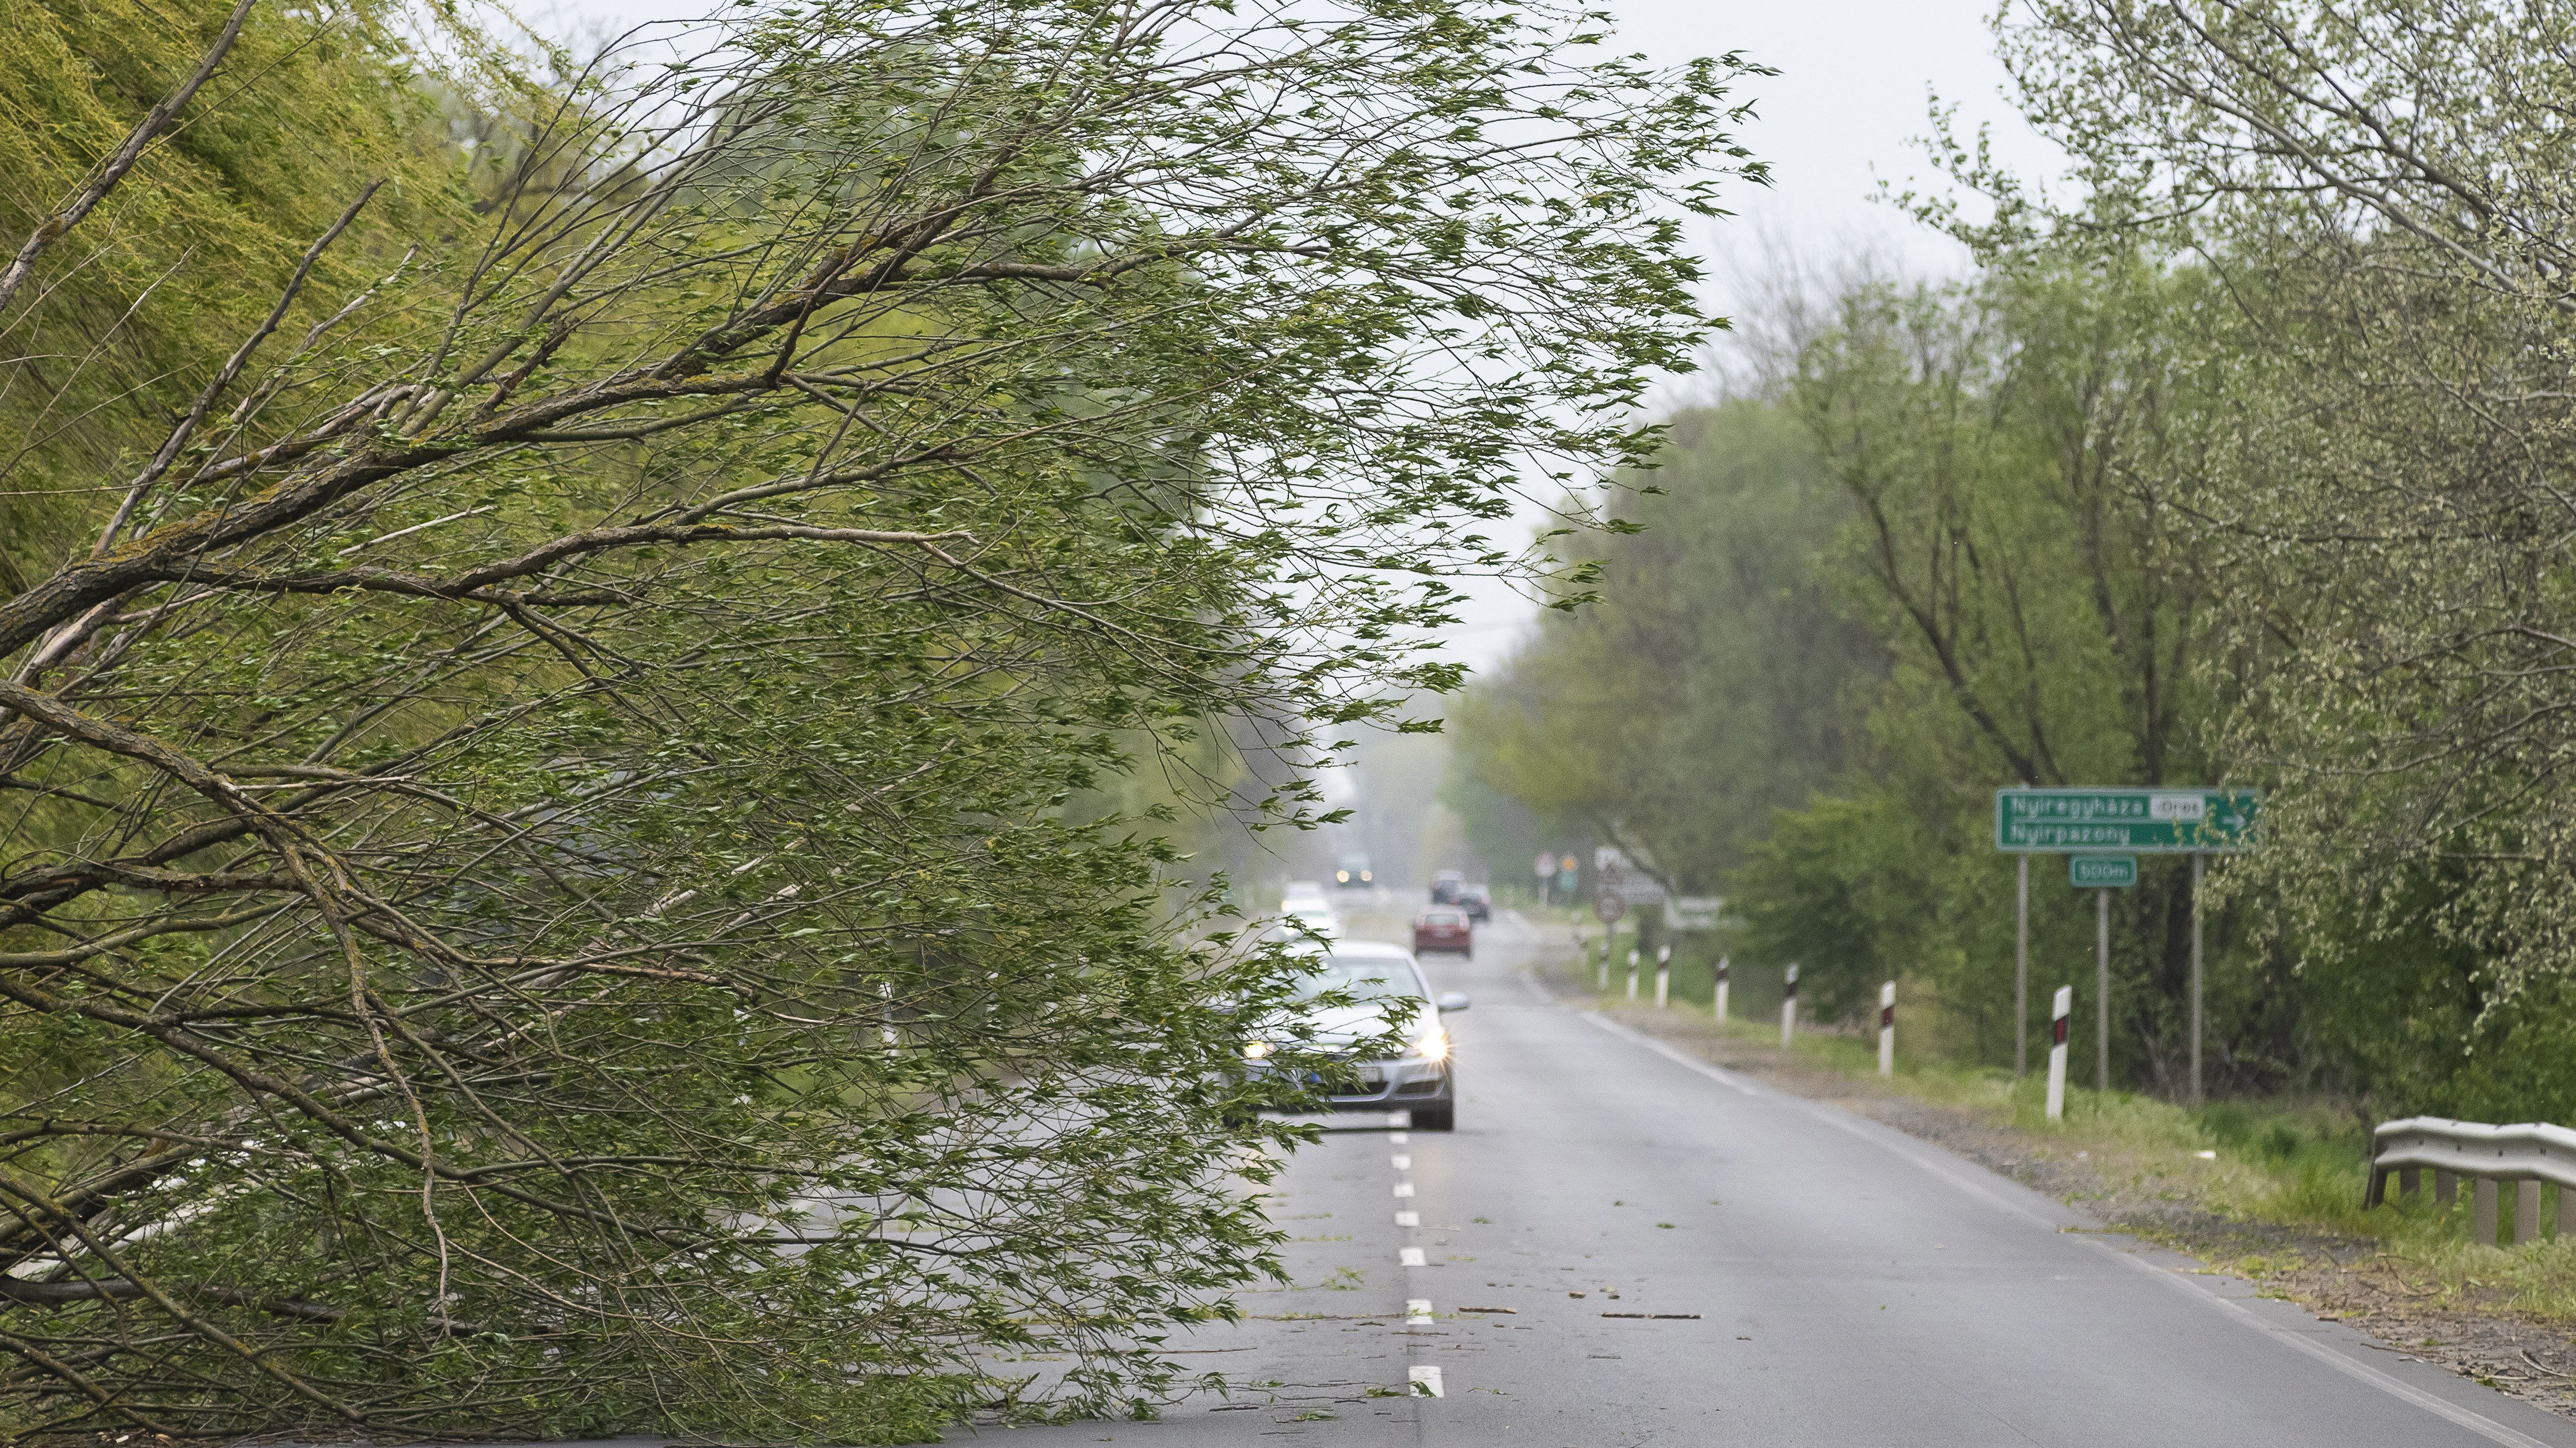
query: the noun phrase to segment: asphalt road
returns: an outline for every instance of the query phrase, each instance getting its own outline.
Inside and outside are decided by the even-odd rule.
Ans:
[[[1104,1442],[1189,1448],[1263,1444],[1639,1445],[1643,1444],[1878,1445],[2332,1445],[2576,1445],[2571,1425],[2216,1276],[2109,1234],[2065,1206],[1893,1130],[1686,1059],[1545,996],[1526,972],[1537,938],[1508,917],[1483,933],[1474,963],[1427,962],[1436,989],[1469,991],[1473,1010],[1452,1020],[1464,1092],[1455,1133],[1399,1132],[1357,1120],[1298,1157],[1280,1184],[1274,1217],[1292,1232],[1295,1287],[1244,1297],[1245,1323],[1208,1328],[1181,1344],[1192,1367],[1226,1374],[1230,1393],[1193,1395],[1155,1421],[952,1431],[947,1439],[1033,1448]]]

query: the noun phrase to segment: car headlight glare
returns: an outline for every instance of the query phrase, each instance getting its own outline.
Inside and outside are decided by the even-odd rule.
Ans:
[[[1445,1030],[1435,1025],[1413,1043],[1413,1054],[1424,1060],[1437,1063],[1445,1060],[1449,1054],[1450,1044]]]
[[[1259,1060],[1269,1055],[1272,1049],[1269,1042],[1257,1040],[1246,1042],[1243,1048],[1243,1056],[1248,1059]]]

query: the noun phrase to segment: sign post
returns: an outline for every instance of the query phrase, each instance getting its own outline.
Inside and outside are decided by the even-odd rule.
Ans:
[[[2192,933],[2189,1084],[2190,1104],[2196,1107],[2202,1104],[2203,975],[2202,924],[2201,893],[2205,855],[2195,852],[2192,858],[2192,890],[2191,903]]]
[[[1536,858],[1534,869],[1537,880],[1541,907],[1545,908],[1551,903],[1550,890],[1557,869],[1555,855],[1551,852],[1542,852]]]
[[[2070,884],[2097,891],[2097,1085],[2109,1089],[2108,890],[2137,884],[2136,852],[2192,855],[2191,1100],[2197,1105],[2202,1095],[2203,980],[2200,893],[2205,855],[2254,848],[2260,791],[2205,787],[2118,787],[2114,788],[2007,788],[1996,790],[1996,847],[2019,856],[2016,963],[2016,1075],[2024,1069],[2023,1023],[2026,1016],[2028,900],[2028,856],[2036,852],[2069,854]]]
[[[2029,855],[2023,854],[2017,860],[2016,1003],[2015,1026],[2015,1077],[2017,1081],[2026,1075],[2027,1039],[2029,882]]]
[[[1604,879],[1596,889],[1593,912],[1604,928],[1597,988],[1604,993],[1608,990],[1610,961],[1617,932],[1617,923],[1625,912],[1625,900],[1616,888],[1614,875]]]
[[[2069,883],[2081,888],[2093,888],[2097,896],[2097,1091],[2109,1091],[2110,987],[2108,953],[2110,891],[2135,885],[2138,878],[2138,864],[2134,855],[2069,855]]]
[[[2108,946],[2110,889],[2097,889],[2097,1091],[2107,1093],[2109,1089],[2109,1029],[2110,1023]]]

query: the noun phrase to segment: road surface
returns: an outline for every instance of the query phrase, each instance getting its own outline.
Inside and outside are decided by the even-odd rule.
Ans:
[[[1682,1057],[1543,993],[1528,972],[1538,938],[1508,915],[1482,933],[1474,963],[1425,962],[1436,989],[1469,991],[1474,1008],[1453,1020],[1463,1095],[1455,1133],[1338,1130],[1298,1157],[1280,1183],[1275,1216],[1293,1235],[1294,1288],[1244,1296],[1245,1323],[1204,1329],[1180,1344],[1192,1369],[1223,1371],[1235,1389],[1180,1401],[1159,1421],[951,1430],[946,1441],[1038,1448],[1066,1445],[1564,1445],[1725,1444],[1913,1448],[2008,1444],[2157,1448],[2234,1444],[2451,1448],[2576,1444],[2576,1427],[2224,1279],[2107,1234],[2067,1207],[1894,1130]]]

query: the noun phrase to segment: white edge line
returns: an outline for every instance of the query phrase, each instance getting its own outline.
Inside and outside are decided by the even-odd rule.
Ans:
[[[2079,1241],[2215,1309],[2240,1324],[2260,1332],[2356,1380],[2508,1448],[2551,1448],[2548,1444],[2359,1361],[2258,1314],[2186,1274],[2166,1270],[2087,1233]],[[1950,1169],[1943,1163],[1879,1138],[1846,1113],[1807,1099],[1783,1094],[1779,1099],[1923,1169],[1956,1188],[2030,1224],[2057,1232],[2058,1225]],[[1766,1095],[1737,1076],[1694,1058],[1591,1010],[1580,1014],[1588,1022],[1745,1095]]]
[[[2099,1239],[2085,1238],[2087,1244],[2222,1312],[2241,1324],[2261,1332],[2335,1370],[2508,1448],[2551,1448],[2542,1441],[2351,1358],[2280,1323],[2273,1322],[2190,1276],[2160,1268]]]
[[[1685,1054],[1670,1046],[1605,1017],[1598,1012],[1586,1010],[1580,1013],[1581,1019],[1627,1041],[1645,1048],[1693,1071],[1747,1096],[1761,1096],[1763,1092],[1739,1076]]]

